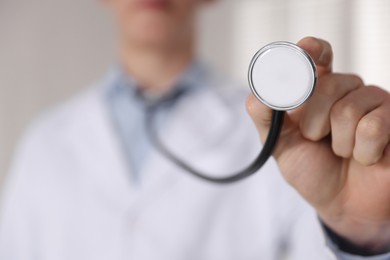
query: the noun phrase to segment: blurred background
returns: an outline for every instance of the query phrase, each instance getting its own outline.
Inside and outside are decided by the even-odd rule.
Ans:
[[[103,77],[107,69],[116,59],[115,29],[107,11],[95,0],[0,0],[0,186],[5,177],[18,141],[28,125],[42,112],[73,95],[83,88],[94,83]],[[335,71],[360,73],[367,83],[374,83],[390,90],[390,0],[220,0],[218,4],[204,10],[200,18],[199,43],[199,53],[201,57],[230,77],[241,82],[246,87],[246,75],[249,62],[256,50],[271,41],[284,40],[295,42],[308,35],[324,38],[333,44],[335,55]]]

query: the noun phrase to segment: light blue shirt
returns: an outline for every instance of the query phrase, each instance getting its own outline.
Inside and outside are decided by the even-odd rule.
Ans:
[[[152,102],[155,109],[156,107],[154,118],[154,125],[156,129],[160,129],[164,127],[165,116],[169,116],[169,112],[174,106],[177,101],[185,95],[189,95],[205,86],[202,83],[207,75],[207,68],[199,62],[193,62],[178,79],[170,92],[160,97],[148,95],[148,93],[141,93],[140,89],[137,82],[127,74],[118,66],[113,68],[111,78],[111,84],[108,84],[106,91],[106,99],[113,121],[114,126],[119,135],[121,143],[123,144],[123,149],[126,155],[132,175],[135,181],[139,181],[143,177],[140,175],[152,148],[150,141],[147,135],[146,124],[147,110]]]

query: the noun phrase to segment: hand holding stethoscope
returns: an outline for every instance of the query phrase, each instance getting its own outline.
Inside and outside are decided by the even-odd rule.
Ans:
[[[316,210],[321,219],[333,230],[351,243],[364,248],[373,253],[390,252],[390,147],[389,143],[390,133],[390,93],[375,86],[365,86],[362,80],[356,75],[332,73],[332,50],[330,44],[322,40],[309,37],[304,39],[297,44],[312,57],[317,66],[318,78],[316,89],[311,98],[302,106],[286,114],[282,131],[273,154],[284,177]],[[253,95],[248,98],[248,110],[263,140],[267,135],[270,119],[272,114],[270,109],[259,102]]]
[[[332,72],[333,53],[330,44],[322,40],[310,37],[300,41],[297,46],[290,43],[280,42],[267,45],[256,54],[250,66],[249,80],[253,93],[248,99],[247,108],[265,144],[261,153],[254,163],[239,173],[223,178],[213,178],[198,171],[180,160],[162,145],[152,132],[151,136],[157,147],[169,158],[187,171],[200,178],[217,183],[228,183],[240,180],[256,172],[266,161],[273,154],[285,179],[313,206],[325,224],[351,244],[365,248],[374,253],[390,251],[386,246],[390,244],[390,107],[390,96],[388,92],[373,86],[365,86],[359,77],[347,74],[337,74]],[[285,116],[285,110],[294,109]],[[313,92],[315,84],[317,89]]]

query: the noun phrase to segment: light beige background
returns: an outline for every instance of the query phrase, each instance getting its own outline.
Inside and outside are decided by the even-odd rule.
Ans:
[[[115,31],[108,13],[94,0],[0,0],[0,182],[6,175],[17,141],[30,122],[39,114],[72,95],[82,88],[100,79],[110,64],[115,61]],[[335,69],[345,72],[358,72],[370,83],[376,83],[390,90],[390,32],[390,1],[384,0],[222,0],[219,5],[205,10],[200,21],[199,53],[202,57],[227,74],[245,84],[247,67],[254,52],[263,45],[271,41],[280,40],[296,41],[307,34],[324,38],[333,43],[335,54]]]

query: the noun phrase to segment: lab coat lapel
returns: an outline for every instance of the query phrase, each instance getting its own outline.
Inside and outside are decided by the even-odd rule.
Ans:
[[[124,209],[135,199],[135,192],[129,173],[129,168],[126,162],[118,139],[108,114],[108,110],[105,105],[101,88],[97,88],[90,91],[87,95],[83,109],[74,112],[79,116],[83,117],[83,124],[76,129],[77,133],[73,134],[73,147],[76,147],[75,152],[79,153],[79,157],[82,158],[81,169],[83,177],[89,192],[99,193],[95,195],[103,202],[107,202],[110,207],[114,206]]]
[[[131,168],[128,163],[119,137],[115,130],[111,121],[111,117],[104,101],[104,95],[100,88],[90,96],[88,103],[89,111],[83,116],[88,119],[83,129],[79,129],[82,134],[78,133],[79,138],[73,141],[82,155],[83,161],[83,166],[87,168],[85,172],[89,173],[85,177],[85,181],[90,184],[89,187],[94,187],[92,191],[98,193],[98,197],[109,205],[114,205],[125,214],[130,209],[140,209],[148,206],[149,202],[154,199],[171,185],[177,174],[172,174],[173,165],[157,152],[153,151],[148,160],[144,170],[141,173],[141,180],[135,181],[132,177]]]

